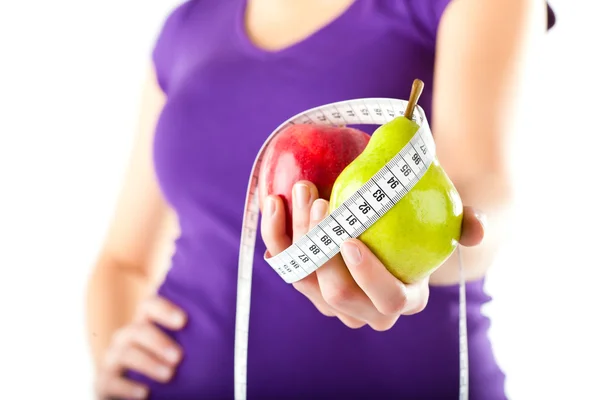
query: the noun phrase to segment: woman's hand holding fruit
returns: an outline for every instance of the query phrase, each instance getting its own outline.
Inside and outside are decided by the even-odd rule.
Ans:
[[[307,277],[293,284],[295,288],[307,297],[322,314],[338,318],[350,328],[359,328],[365,325],[379,331],[388,330],[394,325],[400,316],[418,313],[426,307],[429,296],[429,277],[410,284],[405,284],[392,275],[369,249],[359,239],[349,239],[342,244],[341,252]],[[293,187],[293,211],[292,215],[293,239],[286,234],[286,215],[282,198],[273,195],[266,198],[263,204],[261,228],[263,239],[267,247],[268,257],[276,255],[291,245],[327,216],[329,204],[326,200],[319,198],[316,186],[306,181],[300,181]],[[465,207],[460,244],[464,246],[474,246],[480,243],[484,234],[484,226],[471,207]]]

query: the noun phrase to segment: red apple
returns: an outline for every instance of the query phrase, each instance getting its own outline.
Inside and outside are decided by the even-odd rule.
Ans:
[[[269,144],[265,151],[259,174],[258,186],[259,194],[259,202],[261,210],[264,198],[269,195],[279,195],[283,199],[286,210],[286,230],[290,238],[292,237],[292,188],[295,183],[301,180],[308,180],[318,187],[319,197],[328,200],[335,181],[344,168],[358,156],[365,148],[370,138],[368,134],[355,128],[307,124],[297,124],[288,127],[277,135]]]

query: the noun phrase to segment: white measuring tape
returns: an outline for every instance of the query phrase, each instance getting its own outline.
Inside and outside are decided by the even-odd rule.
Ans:
[[[435,144],[424,111],[417,104],[412,117],[420,128],[398,154],[393,158],[356,192],[306,234],[282,252],[266,260],[285,282],[292,283],[307,277],[339,252],[341,243],[348,238],[356,238],[406,195],[425,173],[435,157]],[[234,378],[235,400],[246,400],[248,341],[252,271],[259,212],[258,191],[258,176],[264,151],[272,139],[284,129],[293,124],[312,124],[337,126],[369,124],[382,125],[403,114],[408,101],[386,98],[370,98],[338,102],[316,107],[298,114],[284,122],[268,137],[259,151],[253,166],[247,191],[241,239],[238,274],[234,360]],[[465,283],[459,245],[458,249],[460,273],[459,339],[459,400],[468,400],[468,353],[466,323]]]

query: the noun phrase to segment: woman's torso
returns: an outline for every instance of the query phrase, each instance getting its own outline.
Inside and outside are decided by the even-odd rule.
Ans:
[[[413,79],[419,77],[427,86],[419,102],[430,118],[436,23],[440,13],[431,0],[419,2],[404,0],[357,1],[326,26],[299,43],[272,53],[256,48],[246,36],[243,24],[245,1],[194,0],[176,9],[166,22],[154,52],[158,78],[169,99],[157,124],[154,153],[157,176],[164,194],[178,214],[181,231],[172,260],[172,267],[158,291],[184,308],[189,314],[189,323],[182,331],[171,333],[184,348],[185,356],[171,384],[157,384],[132,374],[150,384],[153,399],[233,399],[233,353],[239,240],[248,178],[258,150],[272,130],[289,117],[314,106],[350,98],[381,97],[407,98]],[[402,317],[392,330],[378,333],[367,327],[353,331],[336,320],[321,315],[308,300],[280,279],[262,259],[265,249],[260,239],[256,244],[251,305],[248,364],[248,399],[387,398],[426,399],[457,398],[458,391],[458,287],[432,287],[428,307],[418,315]],[[480,314],[480,305],[490,300],[479,281],[467,284],[471,375],[471,399],[503,399],[504,376],[495,363],[487,336],[488,320]]]

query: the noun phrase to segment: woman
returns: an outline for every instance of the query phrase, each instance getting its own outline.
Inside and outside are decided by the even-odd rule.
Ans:
[[[166,20],[154,48],[152,69],[145,93],[140,132],[112,226],[90,283],[88,308],[90,339],[98,369],[97,390],[100,398],[233,399],[233,352],[239,240],[247,180],[256,154],[269,133],[286,118],[317,105],[354,98],[375,97],[406,98],[414,78],[423,79],[426,88],[419,102],[430,120],[439,158],[466,205],[462,242],[467,285],[470,379],[470,399],[504,400],[504,375],[497,365],[487,335],[489,321],[479,310],[490,299],[482,288],[485,275],[502,240],[511,195],[505,146],[522,75],[547,26],[547,9],[543,1],[417,0],[237,0],[229,1],[189,0],[176,7]],[[293,287],[284,283],[261,258],[267,249],[274,256],[292,241],[283,232],[282,203],[274,198],[265,211],[255,253],[248,361],[248,399],[370,398],[437,399],[458,397],[458,267],[456,254],[426,280],[408,286],[396,281],[360,241],[348,241],[339,257]],[[327,205],[310,182],[301,182],[295,204],[294,237],[298,237],[324,217]],[[153,296],[154,255],[170,237],[171,209],[175,215],[179,232],[169,271]],[[479,214],[487,217],[484,242],[482,219]]]

